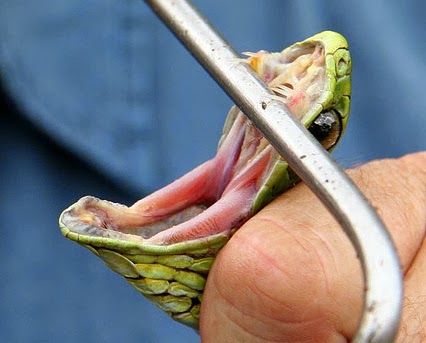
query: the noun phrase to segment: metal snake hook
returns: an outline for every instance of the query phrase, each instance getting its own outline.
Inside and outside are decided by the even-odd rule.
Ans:
[[[302,125],[294,120],[284,105],[275,101],[270,103],[266,108],[262,108],[262,99],[271,92],[246,65],[233,63],[238,56],[236,52],[189,2],[184,0],[144,0],[179,39],[255,125],[265,136],[292,168],[318,197],[339,222],[355,248],[360,258],[364,276],[365,287],[363,315],[353,342],[369,342],[382,343],[394,341],[399,323],[402,305],[402,274],[397,254],[386,228],[365,197],[319,143],[310,136]],[[306,156],[301,160],[298,156]]]

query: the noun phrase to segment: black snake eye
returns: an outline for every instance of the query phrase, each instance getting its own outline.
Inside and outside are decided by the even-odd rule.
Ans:
[[[324,148],[328,150],[332,148],[337,142],[341,134],[341,123],[339,115],[333,110],[329,110],[331,111],[321,112],[315,120],[309,127],[308,129],[315,138],[322,144]]]

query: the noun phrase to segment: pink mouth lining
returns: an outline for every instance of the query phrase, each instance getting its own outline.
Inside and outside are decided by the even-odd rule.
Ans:
[[[70,209],[74,217],[78,217],[82,225],[76,225],[74,220],[71,230],[79,233],[90,234],[88,231],[101,235],[111,230],[143,237],[146,244],[165,245],[200,238],[220,233],[229,233],[243,224],[251,214],[252,203],[267,172],[273,149],[268,145],[263,143],[264,138],[248,121],[241,111],[237,116],[227,137],[221,144],[215,157],[211,160],[201,165],[179,179],[167,186],[140,200],[130,207],[86,197]],[[88,230],[88,224],[102,230]]]
[[[252,214],[252,206],[260,188],[269,174],[277,154],[260,133],[235,106],[229,116],[233,122],[220,145],[216,156],[169,185],[140,200],[130,207],[116,204],[90,197],[85,197],[67,211],[63,224],[74,232],[86,235],[105,237],[118,237],[153,245],[166,245],[205,237],[220,233],[229,233],[243,224]],[[251,55],[247,61],[259,74],[262,78],[275,76],[268,84],[277,94],[274,98],[286,103],[293,115],[300,118],[311,108],[318,106],[316,100],[324,87],[325,73],[323,68],[324,58],[324,49],[311,45],[297,51],[292,50],[288,54],[260,52]]]

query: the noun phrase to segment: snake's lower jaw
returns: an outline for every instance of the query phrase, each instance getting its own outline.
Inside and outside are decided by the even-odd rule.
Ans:
[[[129,283],[175,319],[194,328],[198,327],[199,310],[202,294],[208,273],[215,256],[219,250],[229,239],[232,233],[252,215],[254,199],[268,172],[274,164],[270,161],[276,158],[275,152],[255,128],[250,125],[243,114],[234,108],[235,114],[232,126],[225,138],[221,143],[215,158],[205,163],[171,184],[128,207],[88,196],[81,199],[62,213],[60,219],[60,227],[65,236],[83,245],[102,258],[108,267],[126,278]]]

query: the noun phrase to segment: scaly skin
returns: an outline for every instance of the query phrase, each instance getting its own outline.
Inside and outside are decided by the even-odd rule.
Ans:
[[[113,203],[88,196],[81,199],[61,214],[59,223],[64,236],[84,246],[103,259],[107,266],[124,277],[134,287],[159,307],[171,315],[173,319],[197,329],[204,285],[211,266],[217,253],[240,226],[276,196],[297,183],[298,179],[263,136],[237,108],[233,106],[227,118],[216,156],[166,187],[140,200],[130,207]],[[326,149],[332,150],[344,131],[349,113],[351,82],[351,61],[346,40],[337,33],[325,31],[278,53],[259,52],[246,54],[250,56],[246,61],[275,93],[271,100],[283,101],[292,113],[316,136]]]

